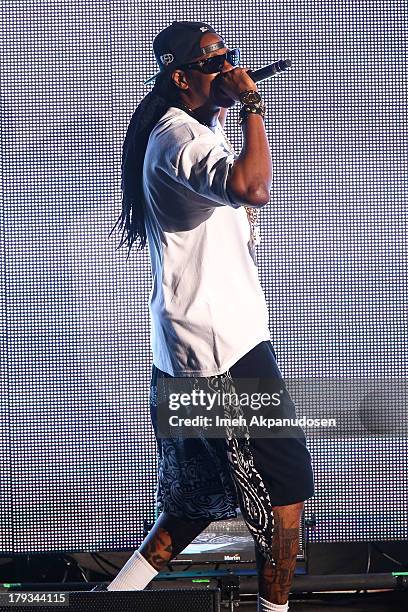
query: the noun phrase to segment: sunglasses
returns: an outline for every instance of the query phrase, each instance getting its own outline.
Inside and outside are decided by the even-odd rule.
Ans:
[[[225,61],[227,61],[234,67],[238,66],[240,59],[240,48],[235,48],[230,50],[224,54],[216,55],[208,59],[202,60],[181,66],[181,68],[191,69],[195,69],[200,71],[206,74],[211,74],[220,72],[223,68]]]

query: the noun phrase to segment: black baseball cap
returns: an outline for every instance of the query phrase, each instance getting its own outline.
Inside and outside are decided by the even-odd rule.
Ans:
[[[226,47],[223,41],[201,48],[200,41],[203,35],[207,32],[218,34],[210,25],[201,22],[179,21],[175,21],[170,25],[159,33],[154,40],[153,45],[153,49],[160,71],[145,81],[145,84],[153,82],[159,74],[167,70],[171,70],[194,61],[198,57],[209,54],[218,49]]]

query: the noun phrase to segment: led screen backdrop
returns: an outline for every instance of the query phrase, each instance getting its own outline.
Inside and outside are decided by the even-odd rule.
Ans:
[[[100,1],[2,0],[1,43],[2,208],[0,449],[1,457],[0,551],[4,553],[134,548],[141,542],[144,520],[152,521],[156,460],[148,409],[148,390],[151,362],[147,303],[150,287],[148,253],[127,258],[124,250],[116,251],[118,236],[107,238],[120,210],[120,160],[122,140],[133,110],[149,89],[142,82],[157,70],[151,48],[153,36],[174,19],[196,19],[212,23],[230,45],[242,48],[243,65],[256,68],[279,59],[292,59],[293,68],[260,86],[269,110],[266,121],[274,162],[274,179],[271,202],[262,212],[262,244],[259,248],[260,272],[270,311],[271,334],[281,369],[287,379],[367,377],[403,380],[407,374],[406,230],[407,68],[406,34],[408,23],[406,0],[236,1]],[[306,517],[314,513],[318,524],[312,538],[323,541],[407,538],[407,441],[395,438],[310,440],[317,486],[316,497],[307,504]],[[236,108],[229,116],[227,132],[238,149],[240,136]]]

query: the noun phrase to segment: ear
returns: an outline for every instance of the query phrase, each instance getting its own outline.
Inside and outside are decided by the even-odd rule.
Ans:
[[[184,71],[180,69],[176,69],[172,74],[171,77],[173,81],[178,88],[183,90],[187,90],[189,87],[186,77],[186,75]]]

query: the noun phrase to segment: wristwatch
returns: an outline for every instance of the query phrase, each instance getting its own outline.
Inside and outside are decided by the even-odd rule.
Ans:
[[[248,91],[241,92],[239,96],[239,99],[242,105],[255,105],[260,103],[261,102],[261,98],[260,94],[256,91],[252,90],[246,90]]]

